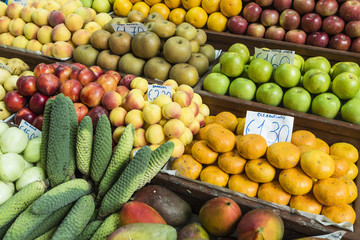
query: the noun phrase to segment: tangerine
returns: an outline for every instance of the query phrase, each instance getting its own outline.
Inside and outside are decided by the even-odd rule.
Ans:
[[[237,135],[243,135],[244,129],[246,118],[238,118],[238,125],[237,123],[236,129],[235,131]]]
[[[195,7],[200,7],[201,3],[201,0],[181,0],[182,6],[187,10],[188,10]]]
[[[126,17],[131,10],[133,5],[129,0],[115,0],[113,6],[114,13],[118,16],[125,17]]]
[[[327,154],[329,154],[329,145],[323,140],[319,138],[316,138],[314,144],[311,146],[315,149],[321,150],[322,151],[326,153]]]
[[[242,158],[237,151],[238,150],[231,150],[233,151],[223,153],[218,156],[218,166],[225,172],[229,174],[238,174],[243,172],[246,163],[246,159]]]
[[[210,31],[211,30],[219,32],[223,32],[226,30],[227,26],[228,19],[220,12],[214,12],[209,15],[207,22],[207,27]]]
[[[184,153],[181,157],[177,158],[173,161],[171,166],[172,170],[177,170],[181,176],[183,176],[192,179],[197,179],[199,176],[202,169],[202,165],[197,161],[190,155]]]
[[[241,11],[242,7],[242,1],[236,0],[221,0],[220,3],[220,9],[221,13],[227,17],[230,17],[238,15]]]
[[[171,9],[169,16],[169,21],[170,21],[176,24],[177,25],[178,25],[184,22],[185,20],[186,11],[184,9],[180,8],[176,8],[172,10]]]
[[[216,152],[221,153],[228,152],[234,149],[235,145],[235,141],[236,141],[234,133],[227,129],[223,127],[212,127],[206,131],[205,139],[208,146]]]
[[[347,201],[345,202],[348,204],[352,203],[357,198],[358,194],[358,190],[356,185],[354,181],[346,178],[344,178],[345,183],[348,184],[349,190],[349,197]]]
[[[271,182],[274,179],[276,172],[275,168],[265,159],[261,158],[260,159],[248,160],[245,166],[245,172],[248,177],[253,181],[261,183]]]
[[[243,173],[239,174],[231,175],[231,176],[228,182],[228,186],[230,190],[233,190],[247,195],[250,197],[255,197],[257,193],[259,187],[259,183],[253,181],[248,178],[245,173]]]
[[[322,209],[322,205],[318,202],[311,192],[308,193],[304,195],[300,195],[292,196],[290,201],[289,206],[298,210],[308,212],[315,214],[320,214]]]
[[[165,4],[161,3],[157,3],[153,5],[152,5],[149,12],[152,13],[156,12],[162,15],[165,20],[167,20],[169,16],[170,12],[170,10]]]
[[[335,143],[330,146],[330,154],[333,155],[337,155],[350,161],[355,163],[358,159],[359,157],[359,153],[357,149],[352,144],[344,142],[337,142],[339,143]]]
[[[343,178],[327,178],[325,179],[321,179],[315,182],[313,188],[313,193],[316,199],[322,204],[326,206],[333,206],[341,204],[345,204],[349,199],[349,189],[348,185]]]
[[[313,180],[308,176],[298,167],[293,167],[295,168],[286,169],[281,171],[279,175],[279,182],[283,189],[287,192],[292,195],[303,195],[308,193],[311,191],[313,184]]]
[[[144,15],[145,19],[148,15],[150,10],[150,7],[144,2],[138,2],[140,1],[137,2],[133,5],[132,10],[136,10],[140,12]]]
[[[313,146],[316,140],[316,136],[312,133],[310,131],[304,130],[299,130],[294,132],[293,131],[291,141],[294,145],[299,146],[304,145]]]
[[[234,132],[235,129],[238,124],[238,120],[236,116],[232,113],[230,112],[224,111],[217,114],[214,119],[214,123],[217,123],[221,125],[225,128],[226,128],[231,131]]]
[[[321,212],[321,214],[327,217],[331,220],[336,223],[341,223],[346,221],[352,223],[353,225],[356,219],[356,214],[354,210],[350,205],[346,204],[340,204],[342,205],[330,206],[324,206]]]
[[[209,14],[210,14],[214,12],[218,12],[220,9],[220,1],[222,0],[202,0],[201,3],[202,8]]]
[[[208,16],[205,10],[200,7],[194,7],[187,11],[186,16],[185,15],[186,22],[190,23],[192,25],[197,28],[203,28],[206,24]]]
[[[210,165],[203,169],[200,174],[200,179],[201,181],[216,185],[221,187],[225,187],[227,184],[229,179],[229,175],[221,170],[219,167]]]
[[[164,0],[165,5],[169,8],[172,9],[178,8],[181,4],[181,0]]]
[[[325,179],[331,177],[335,170],[335,163],[331,156],[319,150],[312,150],[304,153],[300,158],[300,164],[303,171],[309,176],[315,179]]]
[[[285,191],[283,189],[280,184],[277,180],[274,180],[274,181],[266,183],[261,184],[258,190],[257,196],[260,199],[275,203],[282,205],[288,205],[289,201],[290,201],[291,195]]]
[[[343,176],[348,172],[350,167],[349,166],[349,161],[345,159],[340,157],[337,155],[330,155],[334,161],[335,163],[335,170],[331,177],[339,177]]]
[[[260,135],[256,134],[249,134],[238,137],[236,141],[236,146],[238,151],[241,156],[247,159],[257,159],[263,157],[266,152],[267,148],[267,144],[265,138]]]
[[[350,161],[349,162],[348,160],[349,168],[348,172],[343,176],[349,179],[353,180],[357,177],[358,173],[358,167],[355,165],[356,164]]]
[[[266,156],[268,160],[271,164],[277,168],[282,169],[289,169],[295,167],[298,163],[300,159],[300,150],[295,145],[290,142],[278,142],[270,145],[267,149]]]
[[[202,141],[197,141],[197,142],[193,144],[191,152],[192,152],[192,156],[199,162],[202,164],[211,164],[215,162],[216,161],[219,154],[220,153],[218,153],[214,151],[207,145],[205,140],[200,140]]]

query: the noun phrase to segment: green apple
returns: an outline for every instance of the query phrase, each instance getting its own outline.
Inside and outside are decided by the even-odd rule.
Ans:
[[[297,86],[300,80],[301,75],[301,71],[295,66],[291,64],[287,63],[283,63],[285,64],[282,64],[275,70],[274,77],[275,82],[282,87],[287,88],[289,88]]]
[[[335,77],[332,83],[332,92],[336,94],[339,98],[343,100],[347,100],[353,98],[357,93],[359,91],[360,85],[358,77],[355,74],[347,72],[343,72],[345,73],[341,73]]]
[[[244,62],[240,54],[233,52],[226,52],[221,56],[219,60],[220,66],[220,72],[224,74],[229,77],[237,77],[242,73],[244,66]]]
[[[309,110],[311,103],[311,96],[309,92],[305,89],[301,87],[295,87],[288,89],[285,93],[283,99],[283,103],[284,107],[293,110],[301,112],[306,112]]]
[[[329,88],[330,87],[331,79],[329,75],[317,69],[310,69],[304,74],[302,83],[303,87],[311,93],[313,94],[317,94],[326,92]]]
[[[315,68],[320,70],[326,73],[329,73],[331,68],[331,64],[330,63],[326,58],[321,56],[316,56],[318,57],[311,57],[306,60],[304,64],[304,72],[306,72],[311,69]]]
[[[205,78],[203,82],[203,89],[209,92],[225,95],[227,93],[230,83],[230,82],[229,78],[225,75],[221,73],[209,73]]]
[[[212,68],[212,72],[215,73],[220,73],[220,63],[218,63]]]
[[[271,79],[273,70],[272,64],[266,61],[266,60],[259,58],[255,58],[250,64],[249,66],[248,73],[249,78],[255,82],[256,83],[263,83],[267,82]]]
[[[248,49],[244,44],[238,43],[234,43],[236,44],[231,45],[229,49],[228,48],[228,52],[235,52],[240,54],[243,59],[244,63],[248,63],[250,56],[250,54]]]
[[[341,105],[341,103],[339,99],[335,94],[326,92],[327,93],[322,93],[316,96],[312,101],[311,107],[311,111],[312,113],[323,117],[332,119],[336,117],[339,112]]]
[[[261,103],[270,105],[274,106],[278,106],[281,102],[283,97],[283,91],[281,87],[277,84],[272,82],[268,82],[268,83],[261,84],[258,88],[256,92],[256,100]]]
[[[229,90],[229,94],[230,96],[246,100],[253,100],[255,95],[256,90],[256,86],[254,82],[252,80],[244,78],[236,78],[230,83]]]
[[[333,68],[332,75],[331,75],[333,80],[338,74],[345,72],[349,72],[354,74],[359,77],[360,75],[360,68],[358,64],[354,62],[338,62],[340,63],[336,64],[335,68]]]
[[[244,67],[243,71],[240,75],[240,77],[245,78],[249,78],[248,75],[249,64],[245,64]]]
[[[295,54],[294,57],[293,65],[297,67],[301,72],[303,72],[304,66],[305,61],[303,57],[297,54]]]
[[[357,124],[360,124],[360,98],[353,98],[348,101],[341,107],[340,111],[342,119],[349,122]]]

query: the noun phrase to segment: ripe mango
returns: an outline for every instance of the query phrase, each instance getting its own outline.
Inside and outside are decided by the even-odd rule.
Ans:
[[[182,240],[191,239],[196,240],[194,239],[203,240],[210,240],[209,236],[205,229],[198,223],[192,223],[183,227],[178,233],[178,240]]]
[[[166,224],[165,220],[163,219],[157,211],[148,205],[142,202],[136,201],[130,201],[132,202],[125,203],[120,213],[120,226],[122,226],[134,223],[153,223]]]
[[[169,225],[164,224],[148,223],[134,223],[123,226],[119,228],[110,235],[106,240],[123,240],[136,239],[159,240],[177,240],[177,233],[175,228]]]

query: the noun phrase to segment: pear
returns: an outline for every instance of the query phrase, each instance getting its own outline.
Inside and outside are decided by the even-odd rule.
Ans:
[[[86,7],[91,8],[93,3],[93,0],[80,0],[82,3],[83,7]]]
[[[98,13],[104,12],[106,13],[110,11],[111,5],[109,1],[107,0],[94,0],[92,4],[92,8]]]
[[[11,114],[7,109],[5,105],[4,101],[0,101],[0,120],[4,120],[8,118],[8,116],[9,118]]]

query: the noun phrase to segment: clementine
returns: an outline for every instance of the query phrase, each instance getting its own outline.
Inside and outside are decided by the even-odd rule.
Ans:
[[[220,154],[218,158],[218,166],[225,172],[229,174],[238,174],[243,172],[244,171],[244,167],[246,163],[246,159],[242,158],[237,151],[237,150],[234,149],[234,150]]]
[[[125,17],[126,17],[131,10],[133,5],[129,0],[115,0],[113,6],[114,13],[118,16]]]
[[[276,171],[274,167],[265,159],[260,158],[260,159],[248,160],[245,166],[245,172],[248,177],[253,181],[261,183],[271,182],[274,179]]]
[[[300,160],[300,164],[303,171],[309,176],[315,179],[324,179],[328,178],[334,173],[335,169],[335,163],[331,156],[319,150],[313,150],[305,152],[301,157]]]
[[[355,163],[358,159],[359,157],[359,153],[356,147],[355,148],[352,144],[343,142],[337,142],[339,143],[335,143],[330,146],[330,154],[333,155],[337,155],[339,156]]]
[[[221,187],[225,187],[226,186],[229,179],[229,175],[221,170],[219,167],[215,166],[208,166],[202,170],[200,174],[200,179],[201,181],[216,185]]]
[[[295,145],[290,142],[278,142],[270,145],[267,149],[266,156],[269,162],[274,166],[280,169],[289,169],[295,167],[298,163],[300,159],[300,150]]]
[[[298,167],[293,167],[295,168],[286,169],[281,171],[279,177],[279,182],[283,189],[287,192],[292,195],[303,195],[308,193],[311,191],[313,184],[313,180],[308,176]]]
[[[310,131],[304,130],[299,130],[294,132],[293,131],[291,141],[294,145],[298,146],[302,145],[306,145],[310,146],[314,145],[314,144],[316,140],[316,136],[312,133]]]
[[[274,181],[266,183],[261,184],[258,190],[257,196],[260,199],[275,203],[282,205],[288,205],[289,201],[290,201],[291,195],[285,191],[283,189],[280,184],[277,180],[274,180]]]
[[[353,225],[356,219],[356,214],[354,210],[350,205],[346,204],[342,204],[340,205],[333,206],[327,207],[329,206],[324,206],[321,212],[321,214],[327,217],[331,220],[336,223],[341,223],[346,221],[352,223]]]
[[[316,199],[322,204],[326,206],[335,206],[341,204],[345,204],[349,199],[349,189],[348,185],[343,178],[327,178],[325,179],[321,179],[314,183],[313,189],[313,193]]]
[[[185,20],[186,11],[182,8],[175,8],[170,11],[169,17],[169,21],[170,21],[176,24],[177,25],[178,25],[184,22]]]
[[[343,176],[349,179],[353,180],[357,177],[358,173],[358,167],[355,165],[356,164],[350,161],[349,162],[348,160],[349,168],[348,172]]]
[[[210,31],[211,30],[219,32],[223,32],[226,30],[227,26],[228,19],[220,12],[214,12],[209,15],[207,22],[207,27]]]
[[[339,177],[343,176],[348,172],[350,167],[349,166],[349,161],[345,159],[340,157],[337,155],[330,155],[334,161],[335,163],[335,170],[331,177]]]
[[[312,192],[310,192],[304,195],[300,195],[292,196],[290,201],[289,206],[298,210],[308,212],[315,214],[320,214],[322,209],[322,206],[316,199],[313,195]]]
[[[170,12],[170,10],[165,4],[161,3],[157,3],[153,5],[152,5],[149,12],[152,13],[156,12],[162,15],[165,20],[167,20],[169,16]]]
[[[220,10],[224,16],[225,15],[226,17],[230,17],[238,15],[241,11],[242,7],[242,1],[236,0],[221,0],[220,3]]]
[[[195,7],[200,7],[201,3],[201,0],[181,0],[182,6],[187,10],[188,10]]]
[[[171,166],[172,170],[177,170],[181,176],[183,176],[192,179],[197,179],[199,176],[202,169],[202,165],[197,161],[190,155],[184,153],[181,157],[177,158],[173,161]]]
[[[207,145],[205,140],[200,140],[202,141],[197,141],[192,147],[192,156],[199,162],[203,164],[211,164],[215,162],[216,161],[219,154],[220,153],[218,153],[214,151]]]
[[[206,24],[208,16],[205,10],[200,7],[194,7],[187,11],[186,16],[185,15],[186,22],[190,23],[192,25],[197,28],[203,28]]]
[[[265,138],[260,135],[256,134],[246,134],[248,135],[244,135],[237,138],[236,145],[238,151],[241,156],[247,159],[257,159],[263,157],[266,152],[267,148],[267,144]]]
[[[165,5],[169,8],[172,9],[178,8],[181,4],[181,0],[164,0]]]
[[[235,143],[235,137],[234,133],[227,129],[223,127],[212,127],[206,131],[205,139],[208,146],[216,152],[222,153],[227,152],[228,152],[234,149]]]
[[[228,185],[229,189],[248,195],[250,197],[255,197],[257,193],[259,185],[259,183],[253,181],[248,178],[245,173],[243,173],[239,174],[231,175],[229,181],[228,180]]]
[[[212,12],[216,12],[220,10],[220,1],[222,0],[202,0],[201,3],[202,8],[209,14],[214,13]]]
[[[148,16],[150,9],[150,7],[144,2],[140,2],[142,1],[138,2],[137,2],[133,5],[132,10],[137,10],[142,13],[143,13],[144,17],[146,18]]]
[[[234,132],[235,129],[238,124],[238,120],[236,116],[232,113],[230,112],[224,111],[217,114],[214,119],[214,123],[215,123],[219,124],[231,131]]]

